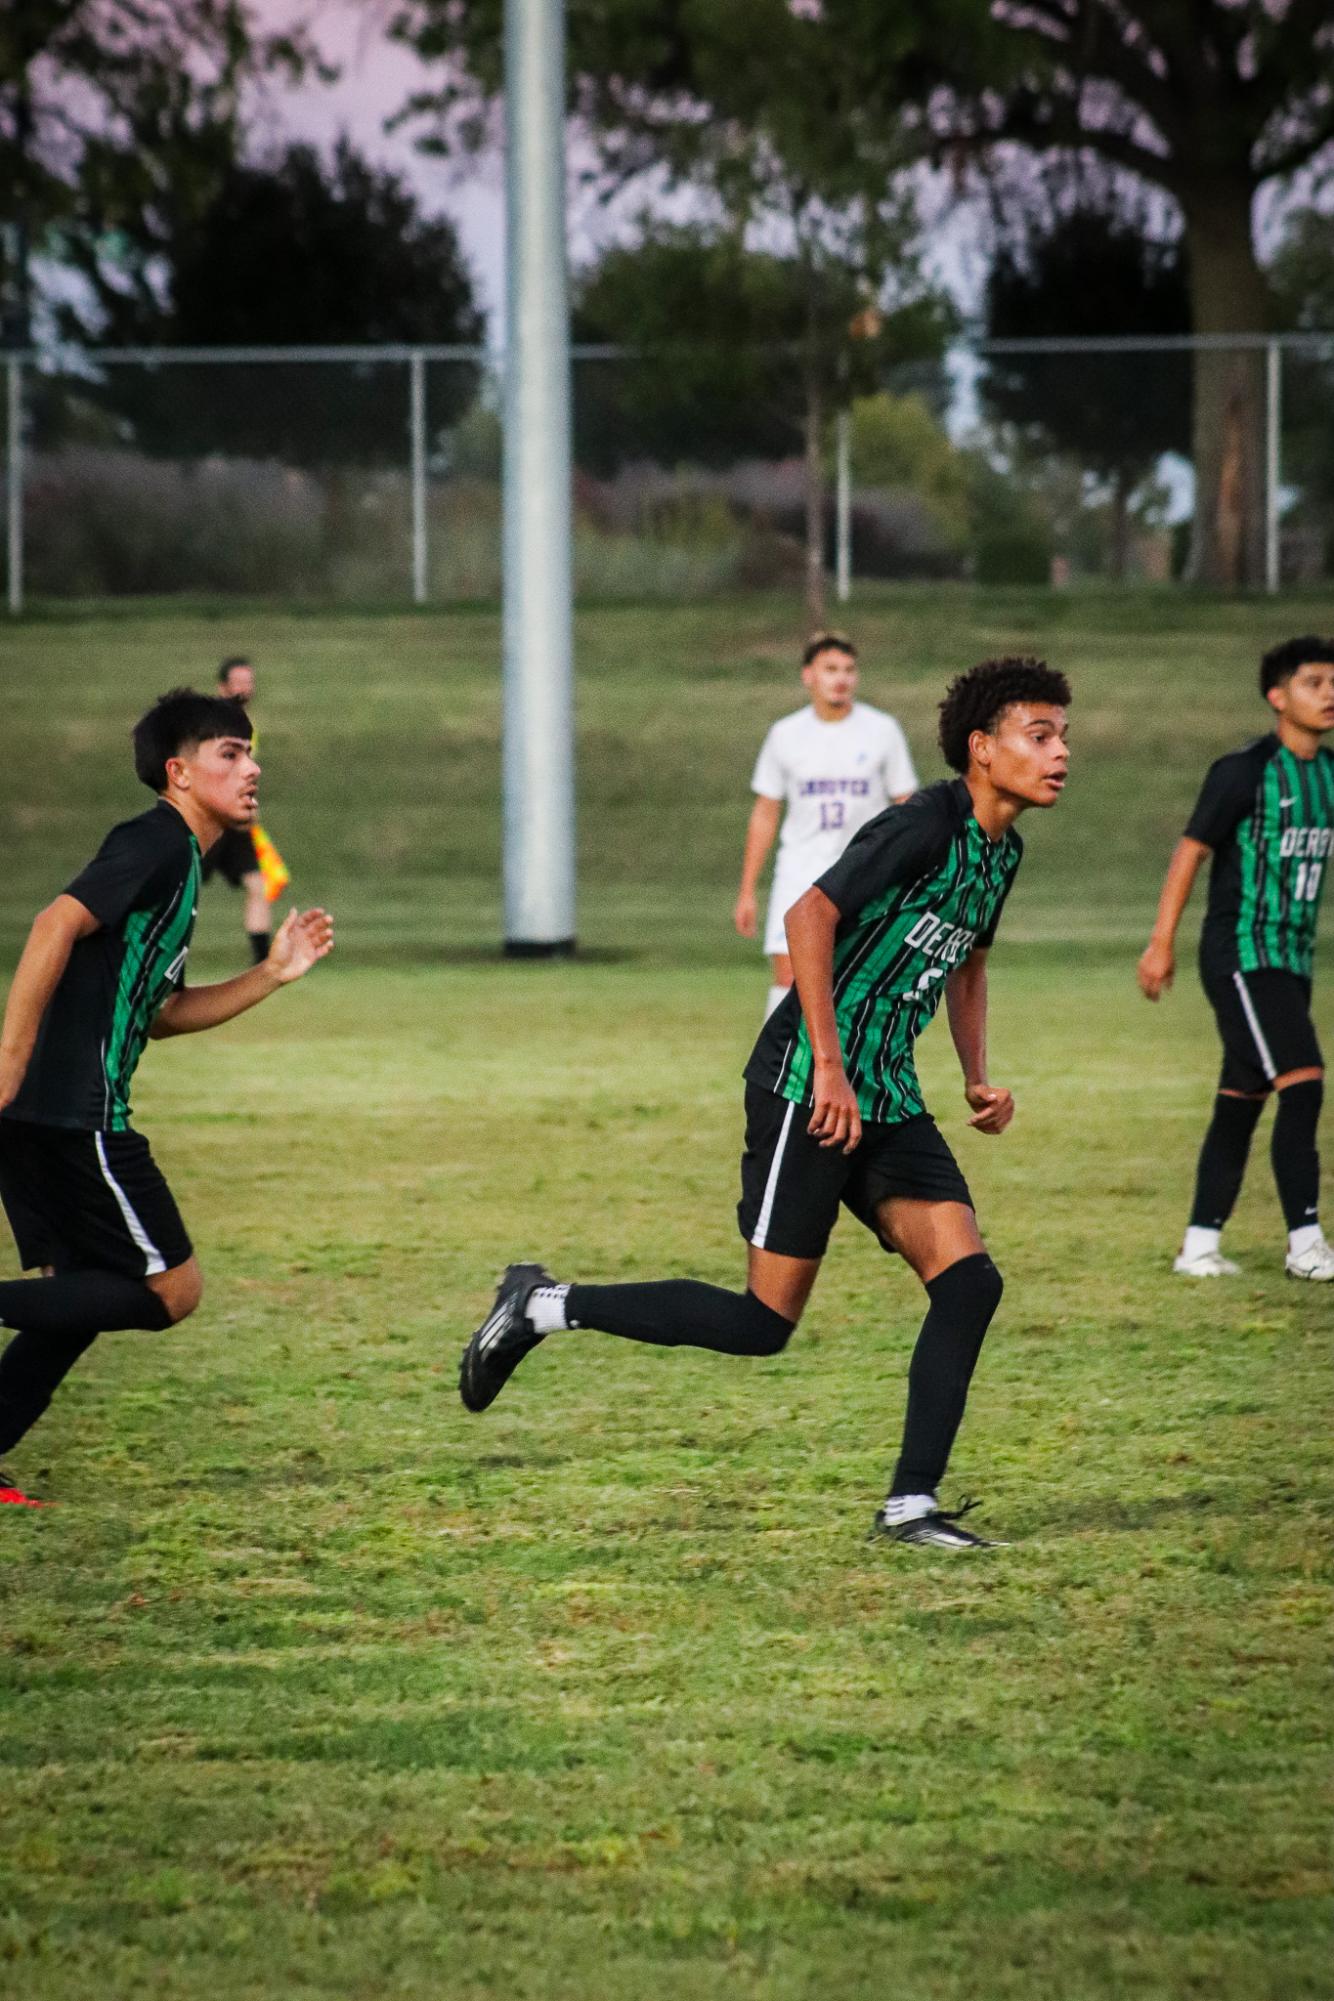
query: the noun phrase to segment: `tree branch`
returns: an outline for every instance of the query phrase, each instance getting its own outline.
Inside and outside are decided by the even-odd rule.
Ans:
[[[1062,99],[1030,91],[1001,104],[994,98],[977,106],[980,123],[971,127],[950,126],[935,133],[938,146],[976,153],[1000,143],[1012,142],[1036,153],[1089,151],[1095,153],[1178,196],[1183,178],[1173,157],[1153,150],[1124,130],[1091,124],[1079,101],[1080,92],[1072,90]]]
[[[1315,156],[1334,141],[1334,95],[1330,95],[1314,117],[1314,122],[1306,127],[1301,136],[1291,138],[1275,152],[1266,152],[1261,139],[1254,150],[1253,169],[1258,179],[1269,179],[1288,175],[1307,165]]]
[[[1068,74],[1074,84],[1103,81],[1152,122],[1166,143],[1175,150],[1182,143],[1182,93],[1174,87],[1166,57],[1143,18],[1132,5],[1109,0],[1029,0],[1002,0],[995,17],[1002,27],[1037,38],[1044,46],[1044,59]],[[1166,73],[1154,67],[1155,55]],[[1126,32],[1132,23],[1137,33]]]

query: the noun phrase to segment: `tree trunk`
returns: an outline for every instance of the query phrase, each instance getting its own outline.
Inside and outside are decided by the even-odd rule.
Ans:
[[[812,367],[806,374],[805,419],[805,591],[807,616],[813,630],[824,626],[827,618],[825,543],[825,479],[823,457],[823,401],[818,370]]]
[[[1261,349],[1198,351],[1194,357],[1193,450],[1196,496],[1188,580],[1221,588],[1259,587],[1265,579],[1265,454],[1264,357]],[[1269,298],[1253,247],[1251,218],[1252,190],[1248,182],[1217,182],[1183,198],[1190,261],[1193,331],[1199,335],[1265,332]]]

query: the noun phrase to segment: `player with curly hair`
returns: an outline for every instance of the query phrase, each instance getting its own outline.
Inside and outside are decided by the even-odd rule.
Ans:
[[[912,1267],[930,1302],[913,1355],[902,1447],[888,1497],[875,1516],[875,1530],[903,1544],[959,1550],[986,1546],[936,1500],[986,1330],[1001,1298],[1002,1279],[983,1245],[967,1183],[921,1097],[913,1046],[944,996],[974,1130],[998,1136],[1014,1116],[1011,1092],[989,1081],[986,1057],[986,964],[1023,848],[1013,825],[1024,809],[1054,805],[1066,783],[1069,687],[1063,675],[1031,657],[987,661],[955,679],[941,705],[939,739],[946,761],[960,776],[927,787],[868,822],[786,916],[796,990],[770,1015],[746,1067],[746,1132],[737,1220],[749,1250],[745,1292],[684,1280],[618,1285],[562,1284],[536,1263],[508,1267],[490,1313],[462,1353],[459,1393],[470,1411],[491,1404],[521,1360],[551,1332],[589,1328],[660,1346],[694,1346],[734,1355],[772,1355],[786,1346],[810,1295],[841,1206]]]

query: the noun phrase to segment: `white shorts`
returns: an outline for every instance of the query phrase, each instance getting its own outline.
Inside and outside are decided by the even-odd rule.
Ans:
[[[767,908],[763,948],[766,956],[787,955],[788,949],[784,921],[787,911],[802,896],[828,864],[824,863],[812,872],[799,864],[795,866],[789,861],[785,866],[782,862],[776,867]]]

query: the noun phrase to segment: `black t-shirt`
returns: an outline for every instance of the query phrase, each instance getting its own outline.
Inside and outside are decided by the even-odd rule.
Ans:
[[[24,1083],[3,1116],[35,1123],[88,1130],[125,1130],[129,1123],[129,1085],[152,1023],[168,995],[183,985],[185,962],[194,926],[200,878],[200,848],[176,808],[161,799],[145,813],[112,829],[95,858],[65,889],[98,919],[100,929],[75,943],[65,971],[44,1015]]]
[[[1311,977],[1319,902],[1334,835],[1334,755],[1322,747],[1313,759],[1299,758],[1273,733],[1217,760],[1210,768],[1184,834],[1213,849],[1207,907],[1201,938],[1201,966],[1206,980],[1264,969],[1280,969]]]

